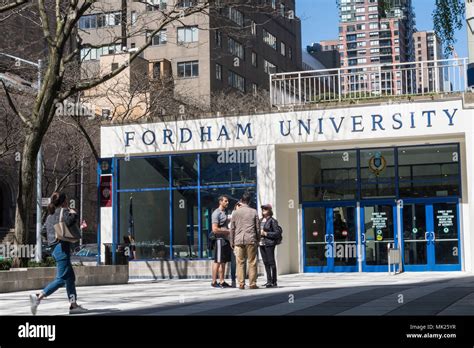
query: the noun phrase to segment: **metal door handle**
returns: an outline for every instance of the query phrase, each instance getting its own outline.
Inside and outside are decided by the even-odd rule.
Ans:
[[[428,241],[429,241],[428,236],[430,233],[431,232],[425,232],[425,240]]]
[[[432,241],[435,242],[436,240],[435,232],[431,232],[432,236]]]
[[[365,245],[366,241],[365,234],[362,234],[361,237],[361,243],[364,243]]]

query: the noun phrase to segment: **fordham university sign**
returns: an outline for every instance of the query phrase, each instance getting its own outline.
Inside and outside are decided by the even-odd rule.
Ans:
[[[137,145],[142,146],[155,146],[195,143],[216,143],[241,141],[246,140],[256,144],[273,142],[277,144],[290,138],[296,142],[302,137],[314,136],[323,135],[332,135],[356,133],[362,133],[368,137],[395,131],[402,134],[405,130],[428,130],[434,127],[444,129],[455,126],[459,112],[459,108],[431,108],[409,111],[397,111],[397,105],[391,105],[391,112],[386,113],[378,112],[365,113],[361,112],[347,115],[346,109],[325,111],[323,115],[317,111],[261,115],[242,117],[223,118],[189,121],[182,121],[170,124],[162,123],[151,125],[141,125],[138,131],[135,126],[133,130],[126,126],[122,126],[123,146],[127,148]],[[268,139],[257,139],[262,136]]]

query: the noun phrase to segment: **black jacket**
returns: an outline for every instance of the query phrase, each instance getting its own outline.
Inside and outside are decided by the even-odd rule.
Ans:
[[[266,236],[262,236],[263,244],[266,246],[274,246],[276,245],[276,241],[281,237],[281,234],[277,228],[278,224],[278,221],[272,217],[270,217],[265,223],[263,226],[263,230],[268,233]]]

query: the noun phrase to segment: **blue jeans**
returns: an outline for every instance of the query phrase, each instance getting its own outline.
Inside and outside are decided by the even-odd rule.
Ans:
[[[77,296],[75,285],[75,276],[73,268],[71,263],[70,256],[70,243],[62,241],[61,240],[54,248],[52,255],[56,261],[57,267],[57,271],[56,278],[44,288],[43,292],[45,296],[49,296],[61,287],[65,285],[69,301],[71,302],[76,302]]]

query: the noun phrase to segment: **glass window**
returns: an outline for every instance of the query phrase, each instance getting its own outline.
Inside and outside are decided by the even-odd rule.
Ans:
[[[301,154],[301,179],[302,185],[331,185],[343,182],[350,182],[355,185],[357,174],[357,158],[356,151],[333,151],[329,152],[309,153]]]
[[[457,145],[432,145],[428,146],[398,148],[398,157],[400,188],[400,195],[404,197],[426,197],[456,195],[460,195],[459,150]]]
[[[184,189],[182,190],[173,190],[173,258],[199,258],[199,237],[198,214],[198,191],[194,189]]]
[[[119,189],[130,189],[153,188],[160,188],[169,187],[169,166],[168,157],[155,157],[151,158],[130,158],[130,160],[119,160]]]
[[[193,26],[195,27],[182,27],[177,29],[177,36],[178,44],[190,43],[194,42],[198,42],[199,38],[198,39],[199,34],[199,30],[197,26]]]
[[[267,31],[268,30],[263,29],[263,41],[275,50],[277,50],[277,40],[275,36]]]
[[[376,198],[391,197],[395,196],[395,160],[394,151],[393,147],[388,149],[366,149],[360,151],[360,164],[362,189],[361,194],[362,198]]]
[[[186,155],[172,156],[172,166],[173,186],[177,187],[188,186],[197,186],[198,174],[198,169],[197,154]]]
[[[201,154],[200,162],[201,164],[201,185],[214,185],[237,184],[245,184],[256,183],[256,149],[249,149],[247,150],[231,150],[212,153],[207,153]]]
[[[231,54],[240,58],[240,59],[244,59],[244,48],[242,44],[232,38],[229,37],[228,42],[228,50]]]
[[[212,229],[211,217],[213,212],[218,206],[218,197],[225,194],[228,198],[229,202],[227,213],[229,215],[231,214],[236,204],[245,192],[250,192],[253,199],[250,206],[257,209],[257,197],[255,187],[237,188],[230,188],[202,187],[201,190],[201,237],[203,249],[203,258],[212,257],[208,238],[209,234]]]
[[[303,200],[308,201],[335,200],[345,200],[356,199],[357,187],[357,156],[356,151],[337,151],[314,153],[306,153],[301,155],[301,161],[300,168],[301,172],[302,196]]]
[[[198,61],[191,61],[189,62],[182,62],[177,64],[177,71],[178,77],[195,77],[199,76],[199,65]]]
[[[136,259],[169,259],[170,234],[169,203],[169,191],[154,191],[152,192],[144,192],[124,193],[119,193],[119,211],[120,243],[123,243],[124,236],[129,235],[131,225],[133,228],[135,237],[136,255]],[[130,213],[130,205],[133,201],[133,224],[131,224]],[[133,197],[132,201],[129,197]]]

